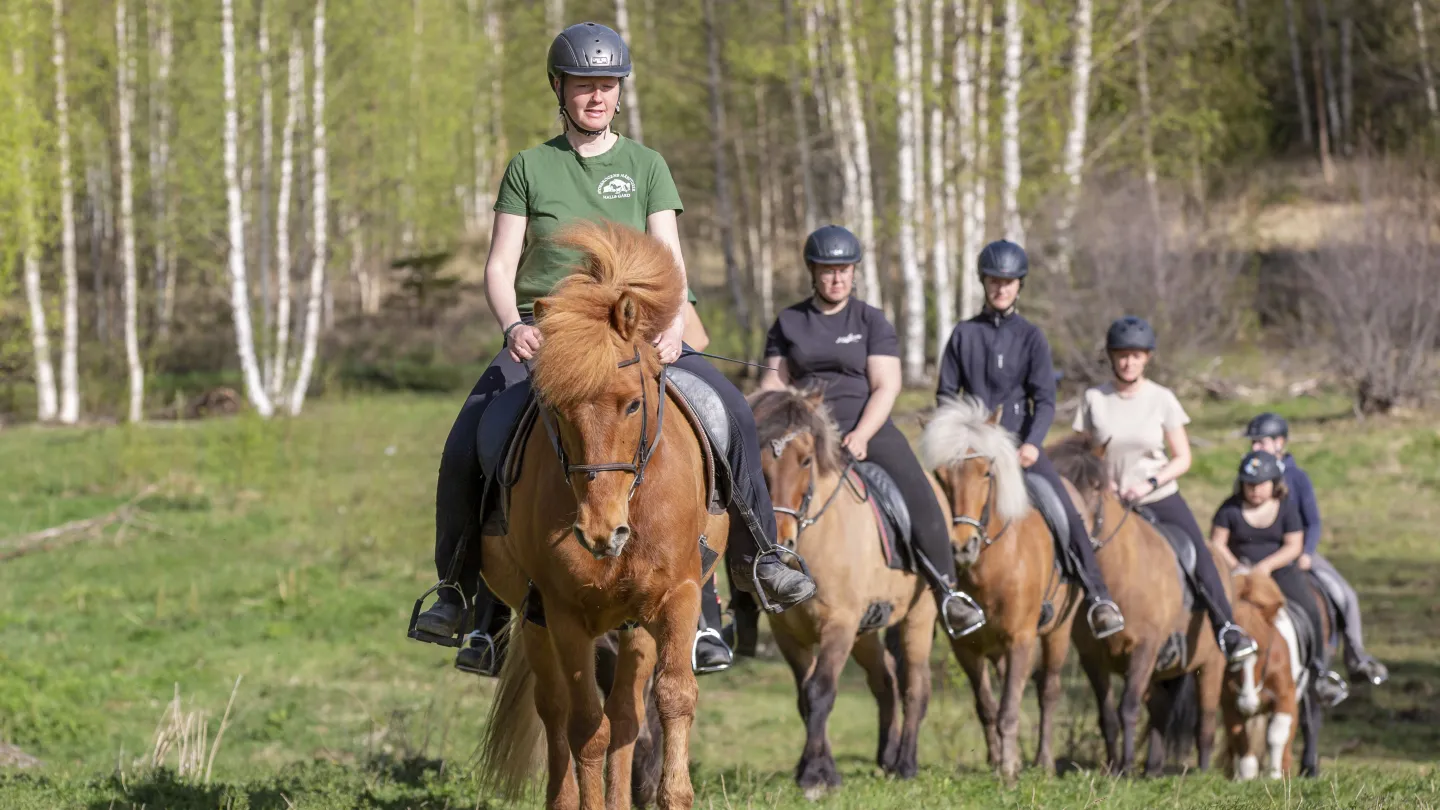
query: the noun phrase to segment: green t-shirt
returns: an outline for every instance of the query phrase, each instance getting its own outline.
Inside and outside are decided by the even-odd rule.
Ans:
[[[572,220],[611,221],[644,231],[648,215],[665,210],[684,210],[666,161],[657,152],[621,135],[606,153],[588,158],[578,155],[563,134],[543,144],[521,152],[511,160],[502,179],[494,211],[528,218],[525,241],[515,284],[518,308],[523,315],[533,311],[533,301],[550,293],[553,287],[574,269],[577,259],[573,252],[555,247],[549,238]]]

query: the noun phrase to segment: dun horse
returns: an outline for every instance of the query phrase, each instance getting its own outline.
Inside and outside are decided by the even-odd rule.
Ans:
[[[1081,592],[1059,577],[1054,539],[1042,515],[1030,507],[1015,440],[977,400],[969,398],[942,403],[924,430],[920,448],[927,467],[935,472],[953,515],[952,539],[962,587],[977,600],[987,615],[985,627],[950,643],[974,690],[977,712],[985,730],[989,764],[1011,781],[1020,769],[1019,704],[1039,647],[1040,739],[1035,758],[1036,766],[1053,771],[1052,735],[1055,711],[1061,692],[1060,677]],[[991,688],[988,662],[993,663],[1004,684],[998,709]]]
[[[533,366],[533,382],[547,436],[532,436],[522,449],[520,473],[511,491],[508,534],[484,543],[482,568],[487,584],[520,616],[502,675],[483,744],[481,768],[489,786],[506,795],[518,795],[529,775],[542,732],[548,768],[547,807],[592,810],[629,807],[634,746],[645,720],[644,688],[652,672],[663,737],[663,765],[658,800],[662,808],[691,807],[693,792],[689,776],[689,736],[698,694],[689,656],[699,616],[703,537],[716,552],[724,552],[728,518],[709,515],[701,440],[668,397],[652,339],[675,318],[684,296],[679,274],[669,250],[640,232],[580,223],[563,234],[559,243],[581,254],[581,266],[535,307],[544,343]],[[596,684],[596,638],[630,621],[636,626],[621,633],[613,687],[602,706]]]
[[[917,773],[917,737],[931,691],[929,664],[937,607],[921,577],[888,567],[881,545],[878,518],[841,451],[839,435],[820,394],[790,390],[761,392],[751,398],[761,442],[764,473],[780,520],[779,540],[809,561],[818,592],[811,600],[769,619],[775,639],[794,676],[807,740],[794,777],[810,799],[841,783],[827,736],[827,723],[835,702],[839,674],[850,655],[866,670],[868,684],[879,706],[878,765],[887,772],[909,779]],[[880,633],[887,628],[899,643],[894,655],[887,650]]]
[[[1168,750],[1176,755],[1189,746],[1180,736],[1188,733],[1195,717],[1199,769],[1208,769],[1213,750],[1215,721],[1226,664],[1208,617],[1197,599],[1193,609],[1186,611],[1175,551],[1151,523],[1133,514],[1111,490],[1108,468],[1102,461],[1105,448],[1086,435],[1075,435],[1047,448],[1058,472],[1076,485],[1093,517],[1091,533],[1097,543],[1096,558],[1114,599],[1126,617],[1126,630],[1098,641],[1087,629],[1076,628],[1074,636],[1083,667],[1095,693],[1111,771],[1129,775],[1134,765],[1136,728],[1142,703],[1148,695],[1149,715],[1147,773],[1159,774]],[[1157,657],[1168,638],[1182,633],[1187,652],[1163,669],[1157,669]],[[1125,679],[1118,716],[1113,702],[1111,675],[1119,674]],[[1198,698],[1198,708],[1181,704]],[[1193,676],[1195,689],[1185,680]]]
[[[1277,584],[1268,576],[1249,573],[1235,576],[1235,620],[1257,643],[1257,653],[1227,671],[1222,696],[1222,712],[1227,736],[1230,774],[1238,781],[1253,779],[1260,775],[1261,752],[1265,753],[1266,775],[1272,779],[1288,778],[1291,774],[1293,741],[1295,736],[1298,703],[1297,680],[1302,674],[1298,653],[1293,652],[1294,630],[1283,610],[1285,599]]]

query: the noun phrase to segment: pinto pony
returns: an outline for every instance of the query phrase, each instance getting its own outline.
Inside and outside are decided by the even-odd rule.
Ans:
[[[769,615],[776,643],[793,672],[801,715],[806,727],[806,743],[794,777],[810,799],[841,783],[827,736],[827,723],[835,702],[840,672],[851,655],[866,671],[868,685],[878,703],[880,734],[876,762],[885,771],[905,779],[917,775],[918,732],[932,691],[929,664],[937,607],[924,581],[914,574],[889,568],[879,542],[880,522],[854,472],[842,458],[840,438],[820,393],[790,389],[756,393],[751,399],[762,449],[762,465],[778,518],[779,541],[808,560],[818,589],[815,597],[783,613]],[[893,655],[880,636],[887,627],[897,644]]]
[[[701,439],[669,399],[652,339],[677,316],[684,290],[674,258],[663,244],[628,228],[580,223],[567,228],[557,243],[580,254],[578,269],[535,306],[543,343],[531,370],[546,435],[524,437],[520,470],[511,490],[508,534],[484,543],[482,569],[487,584],[518,616],[483,743],[480,767],[487,788],[509,797],[521,793],[532,770],[542,735],[547,765],[547,808],[595,810],[630,807],[634,746],[645,724],[645,685],[654,671],[654,701],[661,719],[663,765],[657,801],[662,808],[690,808],[689,738],[698,692],[689,657],[700,613],[701,542],[723,554],[728,527],[727,516],[709,514]],[[611,691],[603,704],[596,686],[596,638],[623,625]]]
[[[978,715],[985,729],[988,763],[1010,782],[1020,771],[1019,704],[1039,647],[1041,672],[1039,682],[1040,738],[1034,762],[1046,771],[1055,768],[1051,742],[1055,712],[1061,692],[1061,673],[1082,591],[1060,578],[1053,537],[1041,513],[1031,509],[1014,436],[998,425],[998,412],[991,416],[977,399],[969,397],[945,401],[928,422],[921,439],[921,453],[927,467],[935,473],[953,517],[951,536],[961,587],[981,605],[988,619],[986,626],[950,643],[973,688]],[[1004,684],[998,709],[991,688],[989,664],[994,664]]]
[[[1137,727],[1142,701],[1149,707],[1147,774],[1160,773],[1168,751],[1174,755],[1188,748],[1188,735],[1194,732],[1200,770],[1208,769],[1213,751],[1216,713],[1227,662],[1199,599],[1191,610],[1185,610],[1175,551],[1151,523],[1131,513],[1112,491],[1109,468],[1103,461],[1105,446],[1082,433],[1056,443],[1047,449],[1058,473],[1076,485],[1091,515],[1097,562],[1114,600],[1127,618],[1124,631],[1099,641],[1086,628],[1076,627],[1074,636],[1081,663],[1094,690],[1110,771],[1128,775],[1134,767]],[[1168,638],[1182,633],[1188,654],[1180,664],[1157,670],[1157,657]],[[1122,675],[1124,682],[1118,716],[1113,699],[1111,675]]]
[[[1235,620],[1257,643],[1258,653],[1227,671],[1222,694],[1222,714],[1227,737],[1228,769],[1235,780],[1242,781],[1260,776],[1261,752],[1265,753],[1265,775],[1272,779],[1288,778],[1291,774],[1292,752],[1298,710],[1297,681],[1301,674],[1300,662],[1278,624],[1289,625],[1288,617],[1281,615],[1286,599],[1271,577],[1251,572],[1234,576],[1236,595]]]

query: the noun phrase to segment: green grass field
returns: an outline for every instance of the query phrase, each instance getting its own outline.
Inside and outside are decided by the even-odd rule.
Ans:
[[[457,407],[456,397],[390,396],[317,400],[303,419],[265,422],[252,418],[69,431],[22,428],[0,433],[0,540],[109,512],[153,486],[132,522],[105,527],[72,544],[0,562],[0,738],[44,761],[39,768],[0,772],[0,808],[450,808],[486,806],[469,772],[492,683],[453,671],[449,651],[404,639],[411,602],[431,582],[432,498],[439,447]],[[1155,780],[1114,780],[1095,773],[1099,744],[1090,698],[1073,663],[1056,743],[1071,767],[1057,779],[1028,773],[1014,789],[1003,790],[983,768],[983,746],[963,678],[937,653],[938,684],[922,739],[922,776],[910,784],[884,780],[871,767],[875,714],[859,674],[847,672],[831,736],[847,784],[818,804],[836,808],[1019,807],[1440,807],[1440,646],[1437,642],[1440,501],[1440,421],[1420,418],[1356,424],[1340,399],[1286,403],[1298,437],[1294,449],[1315,480],[1328,524],[1324,550],[1363,594],[1371,651],[1392,667],[1392,681],[1380,690],[1359,686],[1353,699],[1331,712],[1322,736],[1324,776],[1316,781],[1236,786],[1216,774],[1178,774]],[[803,736],[788,672],[772,654],[704,680],[692,751],[699,807],[807,807],[789,779]],[[1243,445],[1233,436],[1254,407],[1224,404],[1196,410],[1197,455],[1185,489],[1203,522],[1225,492]],[[150,766],[157,728],[178,689],[185,711],[204,712],[212,741],[237,677],[242,677],[210,782],[176,773],[176,751],[159,770]],[[909,408],[926,398],[907,394]]]

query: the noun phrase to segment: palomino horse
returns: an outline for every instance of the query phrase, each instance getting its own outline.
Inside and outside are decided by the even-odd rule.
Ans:
[[[483,576],[494,592],[516,611],[520,643],[511,643],[489,719],[480,765],[488,786],[506,795],[518,795],[529,775],[543,728],[548,767],[547,807],[590,810],[629,807],[634,746],[644,722],[644,686],[658,664],[654,687],[663,736],[663,768],[657,801],[663,809],[692,806],[688,742],[698,694],[689,656],[699,616],[703,542],[723,554],[729,520],[707,512],[707,483],[701,439],[666,394],[663,369],[650,341],[676,317],[684,293],[672,254],[660,243],[634,230],[585,223],[569,227],[558,243],[581,254],[580,267],[535,307],[544,343],[534,363],[532,380],[549,440],[528,441],[522,450],[520,472],[512,487],[508,535],[488,540],[483,549]],[[633,628],[621,633],[613,688],[602,706],[596,684],[596,638],[628,622]]]
[[[1260,774],[1261,752],[1265,753],[1266,775],[1272,779],[1288,778],[1291,773],[1292,757],[1291,750],[1296,730],[1295,719],[1298,713],[1297,680],[1302,674],[1298,655],[1286,637],[1286,632],[1293,639],[1294,630],[1283,610],[1286,599],[1271,577],[1253,573],[1235,575],[1235,622],[1257,642],[1257,654],[1230,668],[1225,678],[1221,707],[1227,736],[1230,772],[1234,779],[1242,781],[1256,778]]]
[[[1039,686],[1040,736],[1035,765],[1053,771],[1051,740],[1056,706],[1061,693],[1060,678],[1081,591],[1060,578],[1053,537],[1041,513],[1031,509],[1014,436],[1000,426],[976,398],[943,402],[926,426],[920,444],[926,466],[935,472],[952,513],[952,538],[961,586],[984,608],[988,621],[982,629],[950,642],[972,685],[978,714],[985,730],[988,761],[1007,781],[1016,778],[1020,767],[1019,706],[1026,679],[1030,676],[1037,644],[1041,652]],[[998,713],[986,661],[993,663],[1004,682]]]
[[[1127,622],[1124,631],[1099,641],[1087,628],[1077,627],[1073,635],[1085,671],[1095,693],[1110,771],[1125,774],[1132,772],[1135,754],[1135,733],[1141,706],[1148,693],[1149,719],[1147,773],[1158,774],[1165,763],[1167,747],[1176,754],[1188,746],[1188,740],[1178,739],[1195,710],[1176,701],[1198,699],[1198,725],[1195,739],[1200,770],[1208,769],[1214,744],[1215,721],[1226,664],[1207,615],[1198,599],[1192,610],[1186,610],[1175,552],[1157,528],[1125,506],[1112,491],[1108,467],[1103,460],[1105,447],[1082,433],[1047,448],[1057,472],[1075,484],[1093,517],[1092,530],[1100,570]],[[1157,669],[1157,656],[1171,635],[1182,634],[1187,653],[1164,669]],[[1118,717],[1113,703],[1111,676],[1117,674],[1125,679]],[[1194,674],[1196,695],[1185,680]],[[1123,740],[1117,749],[1117,732]]]
[[[843,461],[838,432],[819,393],[788,389],[751,395],[762,449],[762,465],[779,520],[779,540],[808,560],[818,589],[815,598],[769,619],[775,639],[795,678],[800,714],[806,726],[807,741],[795,772],[796,781],[810,799],[841,783],[827,736],[827,723],[836,698],[838,676],[851,655],[867,672],[867,682],[879,706],[878,764],[885,771],[907,779],[917,773],[917,741],[931,689],[929,664],[937,607],[924,581],[916,575],[889,568],[881,547],[879,519],[849,463]],[[894,656],[887,650],[880,631],[893,627],[890,640],[899,642]]]

